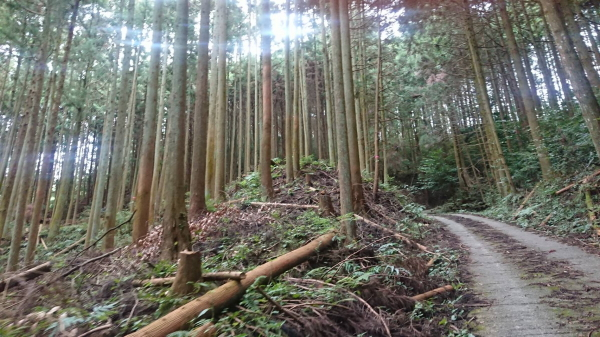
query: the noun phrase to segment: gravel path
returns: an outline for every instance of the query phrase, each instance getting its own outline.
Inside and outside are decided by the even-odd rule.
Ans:
[[[582,250],[504,223],[472,215],[457,214],[431,217],[446,225],[449,230],[460,238],[462,243],[470,252],[470,261],[468,268],[474,277],[471,286],[481,299],[491,305],[472,312],[481,330],[476,333],[483,336],[586,336],[596,327],[600,326],[600,258]]]

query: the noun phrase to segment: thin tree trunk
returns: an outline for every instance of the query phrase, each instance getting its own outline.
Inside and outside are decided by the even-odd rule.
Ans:
[[[575,94],[582,110],[582,114],[589,131],[598,156],[600,157],[600,106],[597,101],[588,77],[586,77],[583,65],[576,53],[568,30],[566,30],[562,19],[563,16],[553,0],[540,0],[543,10],[560,54],[564,67],[567,72]]]
[[[336,127],[338,166],[338,175],[340,190],[340,213],[347,218],[342,221],[342,231],[346,236],[348,242],[354,241],[356,237],[356,224],[352,217],[348,218],[347,215],[354,212],[353,198],[349,150],[348,147],[348,132],[345,107],[344,92],[344,81],[342,61],[342,46],[340,32],[340,8],[337,0],[330,0],[331,20],[332,62],[333,78],[333,86],[335,95]]]
[[[284,69],[285,103],[285,149],[286,171],[286,182],[289,183],[293,180],[295,169],[295,160],[293,150],[294,143],[293,132],[293,101],[291,83],[292,77],[291,73],[290,54],[290,41],[289,34],[286,34],[284,40]],[[291,26],[290,14],[291,16],[290,4],[291,0],[286,0],[286,5],[285,9],[286,13],[286,26],[289,32]],[[249,146],[249,140],[245,146]]]
[[[379,125],[379,114],[381,102],[381,89],[380,85],[381,83],[382,57],[381,53],[382,49],[381,42],[381,28],[379,24],[380,20],[377,19],[378,24],[377,29],[378,33],[377,38],[377,62],[376,79],[374,117],[374,154],[375,158],[373,182],[373,199],[377,201],[377,196],[379,185],[379,179],[380,171],[379,162],[380,164],[379,155],[379,132],[380,134]],[[378,13],[378,19],[380,18],[380,13]]]
[[[219,39],[218,44],[218,81],[216,93],[217,95],[216,124],[215,137],[216,141],[215,152],[216,156],[214,197],[216,201],[222,201],[225,195],[224,191],[225,185],[225,155],[226,148],[225,137],[226,127],[227,105],[227,93],[226,89],[227,81],[227,65],[226,61],[227,53],[227,8],[225,0],[218,0],[216,9],[218,18],[216,27],[217,33]]]
[[[463,0],[464,18],[465,29],[475,77],[477,96],[491,152],[492,158],[491,158],[496,178],[496,183],[501,194],[506,195],[514,191],[514,187],[510,173],[506,164],[500,143],[496,132],[484,76],[473,26],[468,0]]]
[[[262,84],[263,88],[262,92],[263,106],[263,130],[261,142],[260,175],[262,190],[262,194],[269,200],[274,197],[274,192],[272,183],[271,166],[271,146],[272,100],[272,94],[271,51],[271,20],[270,15],[269,0],[261,0],[261,9],[260,16],[261,28],[262,74]]]
[[[187,78],[186,74],[187,68],[188,22],[188,0],[178,0],[176,7],[176,30],[174,46],[173,66],[172,99],[173,105],[168,116],[167,149],[169,149],[166,163],[165,172],[168,182],[165,186],[165,209],[163,221],[163,234],[161,244],[161,258],[167,260],[175,260],[179,252],[191,248],[191,235],[187,221],[185,202],[184,175],[184,153],[180,150],[185,143],[184,138]]]
[[[126,22],[127,32],[124,43],[121,76],[121,81],[119,91],[121,95],[118,103],[114,142],[110,167],[110,178],[107,195],[106,214],[106,218],[104,228],[106,232],[115,227],[117,211],[121,208],[118,203],[123,175],[122,169],[123,165],[123,155],[125,139],[125,120],[127,112],[127,108],[131,92],[131,78],[130,63],[132,56],[134,14],[135,6],[135,0],[129,0],[128,11]],[[114,248],[115,231],[111,231],[104,237],[103,246],[104,251]]]
[[[160,201],[161,194],[160,189],[161,175],[163,164],[164,149],[163,134],[164,117],[166,84],[167,74],[168,48],[163,51],[163,60],[161,80],[161,87],[158,102],[158,115],[155,134],[154,157],[154,166],[152,176],[152,182],[148,223],[148,229],[152,226],[156,217],[157,213],[156,211],[160,209]]]
[[[209,59],[208,46],[210,35],[210,0],[201,0],[200,32],[198,46],[198,58],[196,88],[196,99],[194,111],[194,128],[193,151],[191,184],[190,205],[189,217],[191,221],[195,219],[206,209],[205,194],[205,183],[207,148],[207,135],[209,110],[208,93],[208,75]]]
[[[598,73],[594,68],[592,58],[585,43],[582,38],[580,28],[574,18],[574,16],[570,6],[570,1],[564,0],[559,0],[558,2],[564,23],[570,39],[580,60],[580,62],[584,69],[590,84],[596,88],[600,88],[600,77]],[[548,19],[551,28],[554,24]],[[555,36],[555,40],[560,44],[561,42]],[[570,82],[573,82],[572,77]],[[558,47],[560,51],[561,46]],[[555,30],[553,27],[553,33]],[[573,86],[576,86],[572,83]],[[563,61],[564,63],[564,56]]]
[[[341,51],[343,71],[344,96],[345,100],[345,113],[347,121],[348,135],[347,134],[351,175],[354,211],[358,213],[362,213],[364,206],[364,196],[358,147],[357,127],[354,100],[354,87],[351,50],[348,0],[338,0],[339,4],[340,35],[341,41]]]
[[[160,62],[162,47],[162,42],[163,0],[155,0],[153,12],[153,28],[151,53],[150,58],[148,80],[144,117],[143,136],[140,153],[141,153],[138,175],[135,205],[136,212],[133,219],[132,242],[136,242],[148,233],[148,227],[149,219],[154,216],[150,211],[152,183],[155,164],[155,149],[156,141],[158,90],[160,70]]]
[[[323,52],[324,68],[325,100],[326,104],[327,131],[328,143],[328,154],[329,162],[332,167],[336,162],[336,153],[335,149],[336,145],[334,134],[335,125],[333,121],[334,115],[334,108],[331,95],[332,89],[329,55],[327,43],[325,24],[325,10],[324,6],[325,0],[319,0],[321,21],[321,35]]]
[[[535,147],[542,173],[543,178],[547,180],[552,176],[552,169],[549,158],[548,152],[543,142],[535,105],[533,90],[529,87],[526,74],[521,61],[521,56],[519,52],[508,13],[506,8],[506,4],[505,0],[498,0],[497,2],[499,9],[505,34],[507,38],[507,46],[514,65],[520,93],[522,97],[532,139]]]
[[[36,166],[34,162],[37,158],[35,151],[35,134],[37,126],[37,121],[43,89],[47,58],[49,53],[49,43],[51,31],[52,2],[48,2],[46,6],[44,17],[43,32],[40,49],[34,72],[33,81],[29,94],[30,100],[29,108],[24,117],[28,119],[27,132],[23,149],[19,162],[19,168],[23,173],[20,192],[18,196],[15,210],[16,218],[13,230],[10,249],[6,271],[13,271],[17,270],[23,230],[25,219],[25,214],[27,201],[27,193],[26,189],[34,175]]]

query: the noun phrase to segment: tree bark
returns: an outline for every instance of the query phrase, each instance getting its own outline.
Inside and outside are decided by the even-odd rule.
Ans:
[[[178,0],[176,7],[176,28],[173,63],[172,100],[173,105],[168,115],[167,146],[168,150],[165,171],[165,175],[167,180],[164,193],[165,197],[165,209],[163,221],[163,234],[161,244],[161,258],[167,260],[173,260],[177,258],[179,252],[190,248],[191,242],[191,235],[187,221],[185,202],[184,173],[184,154],[181,149],[184,145],[184,132],[186,112],[187,62],[188,30],[188,0]]]
[[[194,282],[202,281],[202,266],[201,261],[202,256],[199,251],[191,251],[185,250],[179,253],[179,259],[177,272],[171,287],[171,293],[179,295],[185,295],[194,291]]]
[[[348,145],[351,175],[353,199],[353,207],[355,212],[362,213],[364,206],[364,196],[359,155],[356,116],[354,100],[354,86],[351,51],[351,44],[348,0],[338,0],[339,4],[340,35],[341,43],[341,52],[343,72],[343,77],[346,121],[348,130]]]
[[[340,203],[341,215],[346,217],[350,214],[354,212],[353,197],[353,189],[351,177],[351,173],[348,138],[348,133],[345,104],[344,79],[342,62],[342,46],[340,32],[340,8],[338,0],[330,0],[331,22],[332,61],[333,85],[335,95],[336,127],[337,148],[338,162],[338,175],[340,190]],[[346,235],[348,243],[352,241],[356,238],[356,222],[352,219],[345,219],[342,223],[342,232]]]
[[[24,118],[28,119],[24,146],[19,161],[19,169],[23,174],[20,191],[17,200],[15,210],[16,217],[13,229],[9,255],[6,271],[13,271],[17,270],[18,263],[25,217],[26,206],[28,202],[27,197],[27,188],[35,173],[37,155],[35,152],[35,135],[37,127],[37,122],[44,83],[44,78],[47,68],[47,60],[49,52],[49,43],[51,31],[52,2],[48,2],[45,9],[42,35],[38,58],[36,59],[33,80],[28,96],[30,102]]]
[[[67,40],[64,48],[64,52],[59,75],[58,82],[48,118],[46,128],[46,133],[41,161],[42,161],[38,179],[36,192],[31,219],[31,224],[28,239],[28,244],[26,253],[25,264],[28,265],[33,262],[37,245],[40,221],[42,216],[42,207],[45,203],[48,190],[52,178],[51,174],[56,150],[56,144],[55,137],[59,108],[62,97],[68,64],[80,1],[76,0],[74,4],[69,27]]]
[[[225,179],[225,155],[226,147],[225,140],[227,108],[227,93],[226,89],[227,81],[227,25],[227,8],[225,0],[218,0],[216,4],[217,16],[216,30],[219,39],[218,44],[218,73],[217,96],[216,119],[215,138],[216,142],[215,151],[216,156],[214,198],[217,201],[221,201],[224,199]]]
[[[106,210],[106,217],[104,226],[105,232],[115,227],[117,211],[121,208],[118,203],[123,175],[122,169],[123,163],[123,155],[125,139],[125,121],[129,99],[131,92],[131,77],[130,64],[132,56],[134,15],[135,7],[135,0],[129,0],[126,23],[127,31],[126,37],[124,42],[121,75],[121,80],[119,92],[121,93],[118,103],[115,133],[110,170],[110,179],[108,188]],[[104,239],[103,244],[103,250],[108,251],[114,248],[115,232],[111,231]]]
[[[579,58],[578,58],[569,33],[565,28],[560,10],[552,0],[540,0],[546,18],[557,46],[563,64],[580,105],[584,119],[591,136],[597,154],[600,158],[600,106],[597,101],[590,83]]]
[[[505,161],[504,157],[496,131],[490,104],[486,86],[475,34],[468,0],[463,0],[463,7],[464,11],[463,16],[466,35],[473,68],[475,75],[476,91],[482,117],[492,157],[491,162],[495,175],[496,184],[501,195],[507,195],[515,190],[510,173]]]
[[[580,62],[591,85],[596,88],[600,88],[600,77],[593,65],[592,56],[591,56],[587,46],[583,40],[580,28],[574,18],[573,12],[570,6],[570,1],[564,0],[558,0],[559,8],[563,20],[570,39],[579,58]],[[548,21],[552,28],[553,24],[549,18]],[[560,44],[561,43],[555,36],[555,40]],[[543,7],[544,1],[541,1]],[[561,46],[558,46],[559,50]],[[573,86],[576,86],[572,83]]]
[[[148,227],[149,219],[154,215],[150,213],[151,193],[154,167],[156,138],[158,92],[163,31],[162,33],[163,9],[163,0],[155,0],[153,12],[153,26],[152,43],[149,67],[148,81],[144,117],[144,121],[140,160],[135,205],[136,213],[134,217],[133,224],[132,241],[135,243],[148,233]]]
[[[198,45],[198,58],[196,88],[196,97],[194,115],[194,129],[193,150],[190,203],[189,219],[193,220],[206,210],[205,191],[206,179],[205,181],[206,168],[208,119],[209,115],[208,78],[209,57],[208,46],[210,35],[210,0],[201,0],[200,34]]]
[[[527,77],[524,70],[521,57],[513,31],[510,19],[506,8],[506,4],[505,0],[497,0],[497,4],[500,12],[502,24],[507,41],[507,47],[514,66],[518,83],[519,91],[522,97],[532,139],[535,147],[542,173],[542,177],[547,180],[552,176],[552,169],[549,158],[548,152],[543,142],[536,110],[534,98],[532,91],[528,84]]]
[[[271,62],[271,20],[270,15],[269,0],[261,0],[261,10],[260,14],[261,18],[261,40],[262,62],[262,84],[263,88],[262,92],[263,106],[263,129],[261,143],[260,174],[262,189],[262,194],[269,200],[273,198],[274,194],[271,171],[271,150],[272,96],[271,81],[272,83]]]
[[[196,317],[201,313],[215,315],[228,305],[233,303],[252,285],[262,276],[258,283],[267,282],[281,274],[305,261],[313,255],[327,248],[332,242],[334,234],[330,233],[320,237],[308,244],[262,265],[247,273],[245,278],[240,281],[231,281],[212,291],[175,310],[145,327],[127,336],[130,337],[162,337],[178,330],[190,320]]]

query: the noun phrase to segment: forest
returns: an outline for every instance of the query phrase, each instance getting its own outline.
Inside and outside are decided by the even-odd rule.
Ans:
[[[600,288],[592,285],[600,267],[600,4],[584,0],[5,0],[0,3],[0,295],[0,336],[499,336],[480,309],[494,304],[478,275],[492,275],[493,270],[477,271],[478,254],[503,256],[520,247],[507,263],[523,290],[545,285],[555,328],[540,318],[521,318],[525,323],[561,331],[566,324],[574,335],[600,336]],[[551,238],[552,244],[539,242],[538,238]],[[586,270],[573,272],[580,263]]]

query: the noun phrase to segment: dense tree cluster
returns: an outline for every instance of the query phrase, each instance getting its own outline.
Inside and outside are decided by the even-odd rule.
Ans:
[[[379,183],[392,184],[392,179],[429,191],[448,193],[457,187],[473,195],[482,195],[489,185],[502,196],[535,181],[571,171],[583,163],[597,162],[600,155],[600,106],[596,97],[600,88],[600,15],[594,2],[561,0],[423,1],[275,1],[103,0],[7,0],[0,4],[0,181],[0,235],[12,241],[7,270],[15,270],[20,263],[23,232],[29,228],[24,264],[33,262],[41,223],[48,223],[50,241],[57,237],[62,224],[79,220],[84,210],[88,225],[86,243],[117,225],[117,213],[128,207],[136,210],[132,233],[134,242],[146,235],[151,225],[163,224],[162,257],[170,260],[191,244],[188,224],[207,210],[207,197],[217,202],[225,200],[227,184],[259,170],[265,199],[273,196],[271,165],[274,158],[285,159],[287,182],[302,174],[301,159],[311,156],[337,166],[342,214],[364,212],[363,180],[373,181],[375,199]],[[356,228],[350,217],[343,217],[343,229],[350,240]],[[103,249],[115,246],[114,230],[104,237]]]

